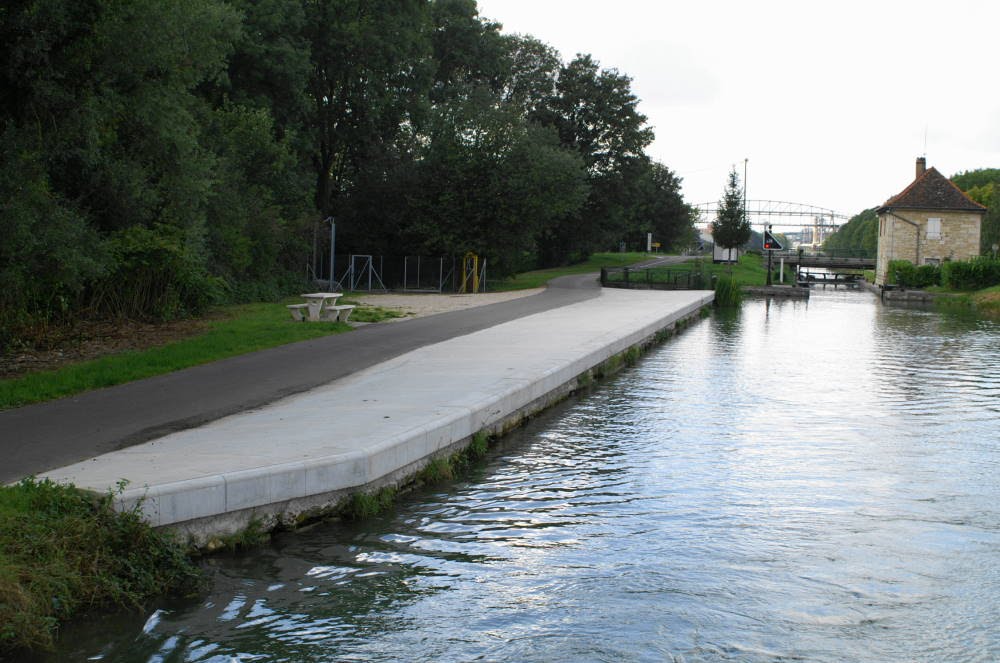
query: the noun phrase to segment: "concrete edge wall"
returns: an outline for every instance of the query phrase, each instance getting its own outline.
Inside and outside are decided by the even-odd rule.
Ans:
[[[265,531],[292,526],[333,512],[354,493],[374,491],[386,486],[402,487],[435,458],[447,456],[468,446],[478,431],[500,436],[533,415],[562,400],[592,380],[594,369],[632,348],[646,348],[659,340],[660,333],[674,330],[677,324],[698,316],[702,308],[712,302],[714,295],[708,292],[702,298],[604,346],[550,372],[537,381],[510,379],[508,389],[467,408],[461,408],[429,425],[397,435],[364,452],[340,454],[320,459],[210,476],[151,487],[124,490],[115,500],[118,510],[138,509],[150,524],[171,529],[195,546],[213,548],[222,537],[234,536],[253,524]]]

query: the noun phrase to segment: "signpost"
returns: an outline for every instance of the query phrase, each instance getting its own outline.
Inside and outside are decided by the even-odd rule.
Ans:
[[[773,225],[769,225],[763,234],[763,250],[767,251],[767,271],[766,286],[772,286],[772,252],[776,250],[782,250],[783,247],[774,236],[772,232]]]

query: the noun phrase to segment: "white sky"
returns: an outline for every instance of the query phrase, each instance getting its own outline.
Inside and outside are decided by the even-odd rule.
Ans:
[[[787,201],[829,208],[849,216],[885,201],[913,181],[915,159],[926,150],[927,162],[948,177],[962,170],[1000,166],[1000,0],[880,0],[831,2],[758,0],[478,0],[480,15],[502,23],[506,33],[530,34],[557,49],[565,62],[578,53],[589,53],[605,68],[615,68],[633,78],[632,88],[657,137],[647,152],[682,177],[684,198],[692,204],[719,200],[731,165],[742,177],[746,158],[748,198]]]

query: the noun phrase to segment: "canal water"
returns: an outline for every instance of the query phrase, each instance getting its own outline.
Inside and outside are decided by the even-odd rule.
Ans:
[[[1000,661],[1000,324],[882,306],[868,292],[817,290],[809,303],[749,301],[739,312],[715,313],[646,355],[640,363],[543,415],[512,435],[466,480],[408,496],[390,514],[359,525],[324,524],[277,539],[265,549],[206,561],[213,587],[197,600],[156,606],[145,614],[108,617],[69,628],[52,660],[161,661]]]

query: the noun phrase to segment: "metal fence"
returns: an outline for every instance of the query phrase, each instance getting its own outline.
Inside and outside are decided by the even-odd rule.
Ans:
[[[642,268],[638,269],[626,267],[622,268],[601,268],[601,284],[605,287],[644,289],[679,290],[704,290],[713,289],[715,277],[698,270],[682,270],[666,268]]]
[[[333,261],[334,279],[330,279],[330,263],[328,254],[320,254],[313,265],[307,266],[307,277],[319,286],[342,290],[357,291],[448,292],[458,292],[461,280],[462,259],[458,256],[370,255],[336,255]],[[486,275],[484,259],[479,274],[480,289],[485,291]]]

